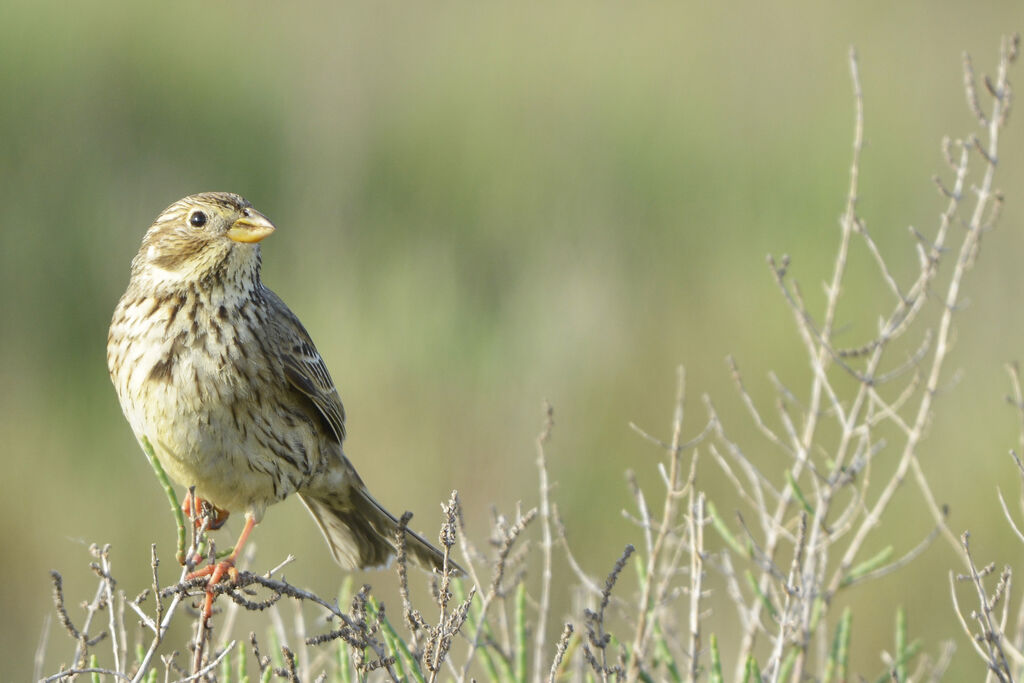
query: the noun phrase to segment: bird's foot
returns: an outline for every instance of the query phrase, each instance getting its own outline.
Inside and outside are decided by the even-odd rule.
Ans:
[[[182,510],[186,517],[192,520],[194,525],[197,529],[201,527],[204,507],[208,507],[213,513],[207,530],[216,530],[222,527],[226,522],[231,512],[213,506],[209,501],[205,501],[197,496],[194,497],[191,490],[186,493],[185,498],[182,503]]]
[[[231,583],[237,583],[239,574],[235,564],[235,555],[233,552],[229,557],[190,573],[186,576],[186,580],[208,577],[206,585],[205,600],[202,615],[204,625],[208,623],[212,613],[213,604],[215,597],[214,587],[226,576]]]
[[[198,578],[207,577],[204,606],[202,614],[204,625],[208,624],[212,611],[213,603],[215,596],[214,588],[226,575],[233,584],[238,582],[239,574],[235,564],[237,558],[248,537],[256,523],[255,518],[247,512],[245,526],[234,548],[228,557],[191,572],[186,577],[186,581]]]

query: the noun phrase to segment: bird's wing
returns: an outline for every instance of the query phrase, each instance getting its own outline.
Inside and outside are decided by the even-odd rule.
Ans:
[[[272,339],[282,362],[286,377],[298,392],[309,400],[333,432],[340,445],[345,437],[345,413],[339,394],[329,373],[309,334],[298,319],[281,299],[269,289],[263,288],[266,299],[273,313],[270,317],[269,324],[276,329],[270,330]]]

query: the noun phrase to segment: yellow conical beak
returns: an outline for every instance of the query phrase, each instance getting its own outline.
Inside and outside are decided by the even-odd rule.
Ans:
[[[264,216],[258,212],[250,209],[246,215],[236,220],[227,232],[227,236],[234,241],[242,243],[256,243],[267,237],[275,230],[275,226]]]

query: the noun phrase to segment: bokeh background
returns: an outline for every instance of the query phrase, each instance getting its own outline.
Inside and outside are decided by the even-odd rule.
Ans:
[[[3,466],[0,529],[6,574],[0,585],[0,660],[11,680],[26,680],[51,602],[48,569],[63,571],[72,604],[91,595],[87,543],[112,543],[120,583],[131,595],[148,584],[149,543],[156,541],[170,562],[174,536],[164,500],[122,417],[105,368],[105,331],[144,230],[165,205],[196,190],[230,190],[245,195],[280,227],[264,248],[265,279],[303,319],[327,361],[349,410],[349,453],[377,496],[395,511],[414,510],[416,528],[435,529],[439,502],[457,487],[477,542],[485,540],[491,504],[505,512],[537,502],[534,446],[544,397],[555,405],[557,425],[549,453],[556,496],[581,562],[601,576],[637,532],[619,514],[630,502],[622,471],[633,466],[654,487],[655,452],[627,428],[629,420],[666,435],[677,363],[688,367],[690,430],[704,423],[699,395],[710,393],[739,437],[749,433],[723,358],[734,353],[755,396],[771,405],[770,369],[799,390],[808,368],[788,313],[765,265],[765,254],[790,253],[795,275],[814,296],[830,267],[847,182],[853,113],[846,49],[859,48],[868,119],[860,211],[901,274],[909,276],[916,262],[906,226],[933,229],[941,203],[929,178],[943,168],[938,140],[972,129],[961,86],[960,53],[971,51],[981,72],[994,66],[1000,36],[1024,24],[1019,2],[789,3],[329,3],[78,3],[0,0],[0,440]],[[1002,363],[1022,356],[1024,137],[1017,114],[1002,146],[1000,186],[1008,193],[1005,214],[969,281],[948,377],[922,458],[940,499],[951,505],[955,529],[971,528],[979,558],[1024,566],[993,496],[998,483],[1013,494],[1017,480],[1007,454],[1018,434]],[[939,543],[908,569],[857,590],[853,661],[866,676],[881,672],[880,650],[891,645],[893,604],[907,606],[911,631],[935,651],[941,638],[959,642],[951,680],[983,675],[953,617],[946,582],[956,557]],[[295,500],[272,509],[255,537],[266,563],[295,552],[289,579],[331,593],[340,579],[315,527]],[[909,548],[929,527],[918,493],[908,486],[872,547]],[[881,301],[865,296],[847,315],[870,328]],[[47,655],[50,665],[68,658],[69,644],[55,631]],[[853,274],[870,282],[876,272],[862,257]],[[723,485],[710,467],[701,483],[714,493]],[[393,575],[360,576],[387,592]],[[555,577],[570,582],[561,560]]]

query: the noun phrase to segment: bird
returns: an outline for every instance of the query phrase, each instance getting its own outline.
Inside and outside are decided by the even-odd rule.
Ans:
[[[205,192],[182,198],[162,211],[144,235],[140,249],[132,261],[129,284],[114,311],[107,341],[107,366],[126,420],[144,449],[147,443],[169,477],[190,490],[183,503],[187,513],[197,511],[205,499],[217,513],[216,526],[232,511],[244,511],[246,524],[229,558],[198,572],[212,586],[233,569],[240,549],[268,507],[294,494],[303,502],[321,530],[335,561],[346,570],[387,566],[395,555],[399,521],[372,496],[344,451],[345,412],[339,393],[310,335],[290,308],[261,281],[261,242],[275,231],[275,225],[240,195],[227,192]],[[425,569],[461,573],[462,569],[422,536],[405,529],[408,558]]]

